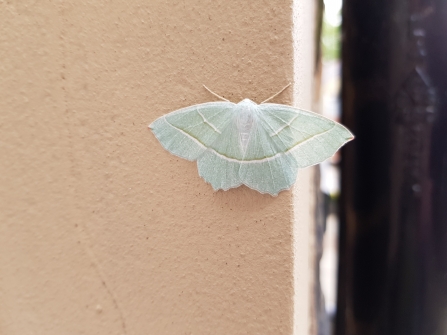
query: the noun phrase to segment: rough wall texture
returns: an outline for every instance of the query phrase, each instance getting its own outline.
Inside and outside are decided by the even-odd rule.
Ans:
[[[215,192],[198,176],[195,164],[172,156],[162,149],[146,126],[157,117],[181,107],[214,99],[201,86],[202,82],[234,102],[246,97],[260,102],[294,79],[292,32],[292,0],[253,1],[203,0],[163,1],[63,1],[41,2],[25,1],[0,1],[0,267],[0,334],[291,334],[294,322],[293,207],[292,192],[283,192],[276,198],[259,194],[244,187],[226,192]],[[307,284],[306,223],[300,220],[299,229],[302,253],[298,256],[295,285]],[[295,328],[306,329],[307,297],[306,285],[297,301]],[[292,91],[287,91],[275,101],[291,103]],[[295,87],[298,97],[310,94]],[[305,78],[308,74],[297,71],[295,77]]]

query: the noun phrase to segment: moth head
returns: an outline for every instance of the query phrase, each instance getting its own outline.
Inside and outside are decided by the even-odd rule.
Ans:
[[[250,106],[257,105],[256,103],[249,99],[245,99],[241,101],[238,104],[238,105],[243,106]]]
[[[253,126],[254,116],[257,104],[249,99],[245,99],[240,102],[236,105],[237,125],[238,130],[242,134],[248,134]]]

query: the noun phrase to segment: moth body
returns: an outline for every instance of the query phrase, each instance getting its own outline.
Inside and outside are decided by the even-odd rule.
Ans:
[[[239,143],[244,153],[246,151],[250,136],[254,123],[255,116],[257,104],[249,99],[244,99],[236,105],[236,112],[235,112],[237,120],[236,122],[237,128],[239,132]]]

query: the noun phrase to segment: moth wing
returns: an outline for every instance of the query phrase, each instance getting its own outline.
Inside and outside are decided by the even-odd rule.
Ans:
[[[262,193],[268,193],[275,196],[281,191],[288,189],[295,183],[297,174],[298,165],[294,156],[283,151],[271,138],[263,120],[259,117],[259,113],[256,113],[255,120],[250,134],[249,139],[239,173],[242,183],[249,187]]]
[[[342,125],[334,121],[312,112],[306,111],[285,105],[268,103],[259,105],[261,123],[263,124],[263,128],[268,129],[270,139],[281,152],[295,156],[298,168],[302,168],[317,164],[334,155],[337,150],[346,143],[354,138],[353,134],[346,128]]]
[[[154,121],[149,127],[165,149],[177,156],[191,161],[195,160],[221,135],[223,130],[233,117],[235,104],[230,102],[210,102],[186,107],[165,115]]]
[[[197,162],[199,174],[206,181],[211,184],[214,190],[227,190],[231,188],[237,187],[242,184],[239,174],[243,155],[239,140],[239,132],[236,123],[236,115],[234,115],[222,132],[203,154],[198,158]]]

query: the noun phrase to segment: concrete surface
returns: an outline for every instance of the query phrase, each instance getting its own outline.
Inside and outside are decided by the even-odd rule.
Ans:
[[[312,69],[312,1],[302,1],[296,9],[294,29],[292,0],[254,1],[205,0],[171,1],[0,1],[0,333],[6,335],[19,334],[276,334],[305,334],[308,327],[308,237],[312,210],[309,198],[312,171],[303,172],[297,192],[285,191],[276,198],[243,187],[225,192],[215,192],[198,176],[196,165],[168,154],[147,129],[147,125],[160,115],[190,104],[210,101],[214,98],[201,87],[202,83],[234,102],[246,97],[260,102],[295,78],[295,87],[276,98],[276,102],[291,103],[293,94],[300,107],[310,109]]]

